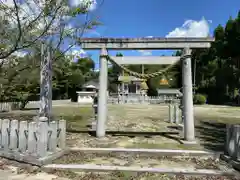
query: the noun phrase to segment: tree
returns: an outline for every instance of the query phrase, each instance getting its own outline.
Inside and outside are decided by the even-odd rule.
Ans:
[[[219,25],[216,28],[214,32],[215,42],[213,42],[210,49],[202,50],[193,50],[193,60],[196,60],[197,65],[196,76],[197,91],[200,93],[207,94],[209,103],[214,103],[221,104],[230,101],[232,102],[236,100],[236,89],[239,89],[240,81],[239,64],[240,56],[239,47],[240,43],[239,39],[240,35],[239,25],[240,23],[239,12],[237,18],[230,17],[225,26]]]
[[[35,55],[27,55],[21,58],[17,57],[14,61],[12,60],[0,68],[0,84],[2,84],[1,93],[1,101],[17,101],[21,102],[23,109],[29,100],[39,100],[39,93],[40,71],[39,67],[40,61],[40,54],[37,50]],[[64,99],[72,96],[76,94],[76,90],[80,88],[84,82],[90,80],[93,76],[94,63],[92,59],[88,58],[79,59],[77,62],[73,62],[65,56],[60,56],[62,57],[53,62],[53,78],[52,82],[53,90],[53,99]],[[61,54],[60,50],[53,53],[53,57],[59,56]],[[22,71],[22,67],[28,66],[30,67],[23,70]],[[21,71],[19,72],[19,68]]]
[[[73,25],[73,21],[80,15],[88,14],[89,11],[92,5],[97,2],[91,0],[79,1],[81,2],[70,7],[67,0],[60,1],[56,0],[34,1],[30,0],[26,0],[20,1],[14,0],[12,1],[4,1],[0,3],[0,26],[1,30],[0,38],[1,36],[0,47],[0,59],[5,59],[11,55],[17,52],[22,51],[29,52],[34,46],[38,46],[43,42],[49,45],[53,48],[57,49],[62,46],[63,43],[67,41],[72,45],[76,43],[74,42],[84,33],[88,30],[100,24],[95,20],[89,20],[87,15],[84,22],[78,22]]]
[[[0,39],[0,81],[1,91],[0,89],[1,100],[21,101],[23,104],[32,98],[36,98],[36,96],[39,92],[39,77],[41,50],[41,44],[44,43],[45,45],[50,47],[54,54],[52,59],[54,71],[53,76],[53,91],[59,93],[52,93],[58,98],[66,97],[69,95],[65,91],[69,89],[64,86],[71,87],[72,80],[75,72],[74,72],[72,63],[65,57],[65,53],[77,44],[78,39],[86,32],[101,24],[94,18],[89,19],[89,14],[92,7],[96,2],[93,0],[78,1],[80,3],[69,6],[68,1],[59,1],[53,0],[37,1],[25,0],[20,2],[14,1],[4,1],[0,3],[0,11],[1,15],[0,20],[0,26],[1,30]],[[88,70],[87,69],[94,64],[92,62],[89,64],[83,64],[77,79],[82,80]],[[85,20],[79,21],[79,16],[83,16]],[[23,56],[18,56],[23,53],[28,55]],[[62,93],[66,95],[56,95]],[[31,77],[28,76],[31,72]],[[88,74],[89,79],[91,75]]]
[[[118,77],[121,75],[122,71],[122,70],[119,66],[115,64],[111,64],[111,66],[112,67],[108,68],[108,77],[109,81],[108,85],[109,83],[108,87],[109,91],[115,93],[117,92],[117,86],[118,86],[120,82],[118,81]],[[117,57],[122,57],[123,55],[123,54],[119,52],[117,53],[116,54]]]
[[[0,69],[0,85],[1,83],[0,100],[3,101],[18,101],[22,102],[22,107],[24,107],[29,100],[38,94],[39,90],[39,68],[36,68],[37,66],[39,56],[33,56],[35,57],[30,56],[26,56],[21,58],[10,59],[12,60],[7,63],[3,64]],[[19,73],[18,70],[20,69],[24,66],[25,66],[27,65],[30,67]]]

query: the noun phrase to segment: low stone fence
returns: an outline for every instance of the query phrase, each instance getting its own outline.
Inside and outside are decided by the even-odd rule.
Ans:
[[[169,111],[168,115],[169,113],[169,123],[174,123],[179,125],[183,123],[182,116],[182,111],[179,104],[177,103],[173,103],[175,104],[170,103],[168,106]]]
[[[52,105],[55,106],[62,105],[66,104],[71,103],[71,99],[65,99],[61,100],[52,100]],[[40,107],[40,101],[29,101],[27,105],[31,105],[30,106],[32,105],[38,107]]]
[[[19,102],[0,102],[0,112],[8,112],[12,110],[20,109],[21,103]]]
[[[31,122],[14,120],[4,119],[0,119],[0,156],[37,165],[42,165],[58,157],[63,153],[65,148],[66,130],[66,120],[53,121],[48,124],[47,122]]]
[[[7,102],[1,102],[0,105],[0,112],[6,112],[11,111],[11,104]]]
[[[236,161],[240,161],[240,124],[236,125],[226,125],[226,137],[225,148],[225,152],[224,154],[230,158],[232,160]]]
[[[21,102],[0,102],[0,112],[8,112],[14,110],[19,110],[21,106]],[[54,106],[58,106],[67,104],[71,103],[71,99],[67,99],[63,100],[52,100],[52,105]],[[29,101],[26,105],[25,107],[28,108],[39,108],[40,106],[40,102],[38,101]]]
[[[142,96],[138,95],[140,96],[119,96],[121,97],[113,96],[109,96],[108,99],[108,103],[111,104],[139,104],[143,103],[152,104],[167,104],[171,101],[177,102],[180,103],[180,100],[178,99],[164,98],[160,96]]]

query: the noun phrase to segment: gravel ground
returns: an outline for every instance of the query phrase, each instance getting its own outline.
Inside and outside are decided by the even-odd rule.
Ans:
[[[109,165],[116,165],[133,166],[133,165],[153,167],[160,167],[164,168],[171,167],[169,168],[178,167],[186,167],[186,168],[191,166],[194,169],[198,169],[207,168],[220,170],[220,166],[218,165],[222,165],[225,163],[220,163],[218,159],[214,159],[209,157],[192,157],[186,156],[178,157],[166,156],[148,155],[133,153],[120,153],[116,152],[108,153],[89,153],[77,152],[73,152],[66,155],[65,155],[59,159],[53,162],[58,164],[65,163],[70,163],[75,164],[80,163]]]
[[[209,176],[194,177],[186,176],[172,176],[149,173],[131,173],[123,172],[101,173],[78,173],[71,171],[59,171],[52,170],[47,173],[37,167],[4,159],[0,159],[0,178],[12,180],[38,180],[42,179],[47,180],[53,179],[58,180],[68,179],[75,180],[118,180],[167,180],[176,179],[181,180],[185,179],[190,180],[196,179],[211,180],[228,180],[232,179],[236,180],[240,178]],[[179,158],[165,157],[143,157],[138,155],[122,154],[115,154],[111,153],[102,155],[94,154],[72,153],[57,160],[58,163],[83,163],[113,165],[140,166],[159,167],[169,167],[204,168],[217,169],[221,170],[228,169],[225,165],[216,160],[184,157]],[[168,110],[166,106],[148,105],[110,105],[108,109],[108,113],[107,130],[112,131],[127,131],[136,132],[140,131],[149,132],[177,132],[173,129],[167,128]],[[140,136],[126,134],[128,135],[117,136],[107,135],[105,138],[99,139],[84,133],[67,133],[67,144],[71,147],[115,147],[138,148],[192,149],[201,149],[206,148],[199,145],[185,147],[178,142],[180,136],[178,135],[169,137],[160,135],[149,136],[145,135]],[[197,120],[203,119],[209,122],[213,120],[218,123],[239,123],[240,112],[238,108],[207,106],[195,107],[195,116]],[[54,109],[54,113],[59,116],[64,116],[72,130],[81,130],[77,127],[85,127],[86,119],[91,116],[89,108],[81,106],[69,106],[67,107],[61,106]],[[26,120],[26,118],[32,119],[34,111],[29,112],[27,111],[22,112],[18,111],[10,115],[4,115],[5,118],[10,118],[14,115],[13,119],[21,119]],[[18,118],[19,114],[24,114],[24,116]],[[210,131],[218,129],[218,127]],[[71,119],[75,121],[68,121]],[[211,133],[209,136],[213,136]]]
[[[231,171],[231,170],[226,163],[222,162],[217,159],[213,159],[209,157],[187,157],[189,156],[181,157],[159,156],[151,156],[142,154],[124,153],[106,153],[102,154],[96,153],[90,153],[74,152],[69,154],[62,157],[54,162],[56,164],[86,164],[109,165],[121,166],[134,167],[140,167],[163,168],[185,168],[190,170],[203,169],[208,169],[226,171]],[[224,179],[229,180],[238,178],[230,177],[206,176],[197,177],[183,176],[179,176],[163,175],[155,173],[134,173],[124,172],[102,173],[82,173],[70,171],[55,171],[56,174],[63,177],[66,176],[66,177],[70,176],[75,179],[91,177],[92,176],[97,179],[130,179],[135,179],[139,180],[148,179],[190,179],[214,179]]]
[[[145,173],[123,172],[112,172],[108,173],[104,172],[79,172],[67,170],[50,170],[46,171],[36,166],[32,166],[28,164],[21,163],[1,158],[0,161],[0,179],[7,180],[62,180],[107,180],[174,180],[172,179],[185,180],[238,180],[240,176],[234,177],[212,176],[198,176],[198,177],[179,175],[177,176],[165,175],[154,173]],[[142,154],[122,153],[89,153],[76,152],[65,155],[52,163],[70,163],[89,164],[112,165],[142,167],[173,168],[200,169],[209,169],[227,171],[231,170],[225,163],[218,160],[207,157],[190,157],[186,156],[184,157],[156,156],[151,156]]]

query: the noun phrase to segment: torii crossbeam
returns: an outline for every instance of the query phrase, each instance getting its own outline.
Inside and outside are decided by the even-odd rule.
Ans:
[[[186,47],[191,48],[209,48],[211,44],[209,44],[215,40],[212,38],[159,38],[155,37],[157,38],[83,38],[79,40],[79,43],[83,49],[87,49],[91,50],[105,48],[111,50],[120,50],[118,49],[125,50],[133,49],[131,50],[138,49],[136,50],[158,49],[156,50],[165,49],[182,49]]]
[[[174,56],[125,56],[121,57],[115,56],[111,56],[111,60],[112,58],[117,64],[126,65],[140,65],[138,64],[146,65],[150,64],[163,65],[173,64],[177,63],[180,59],[180,57]]]

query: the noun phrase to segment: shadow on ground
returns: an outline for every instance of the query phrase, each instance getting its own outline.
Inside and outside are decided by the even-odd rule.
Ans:
[[[174,140],[178,142],[179,143],[181,143],[180,139],[178,138],[179,136],[179,132],[146,132],[140,131],[142,132],[134,131],[106,131],[107,136],[108,135],[115,136],[127,137],[132,138],[138,137],[151,138],[154,136],[160,136]],[[67,132],[72,133],[82,133],[89,134],[93,136],[96,136],[96,131],[90,130],[78,130],[69,128],[68,130],[67,128]]]
[[[0,119],[7,119],[11,120],[16,119],[22,121],[32,121],[34,116],[36,115],[32,114],[19,114],[21,115],[12,113],[6,112],[8,113],[0,113]]]
[[[15,110],[26,111],[39,110],[39,107],[29,107],[25,108],[17,109]]]
[[[226,134],[226,124],[212,121],[200,121],[198,125],[196,127],[196,134],[202,146],[206,149],[214,151],[222,151],[224,150],[224,146]]]

